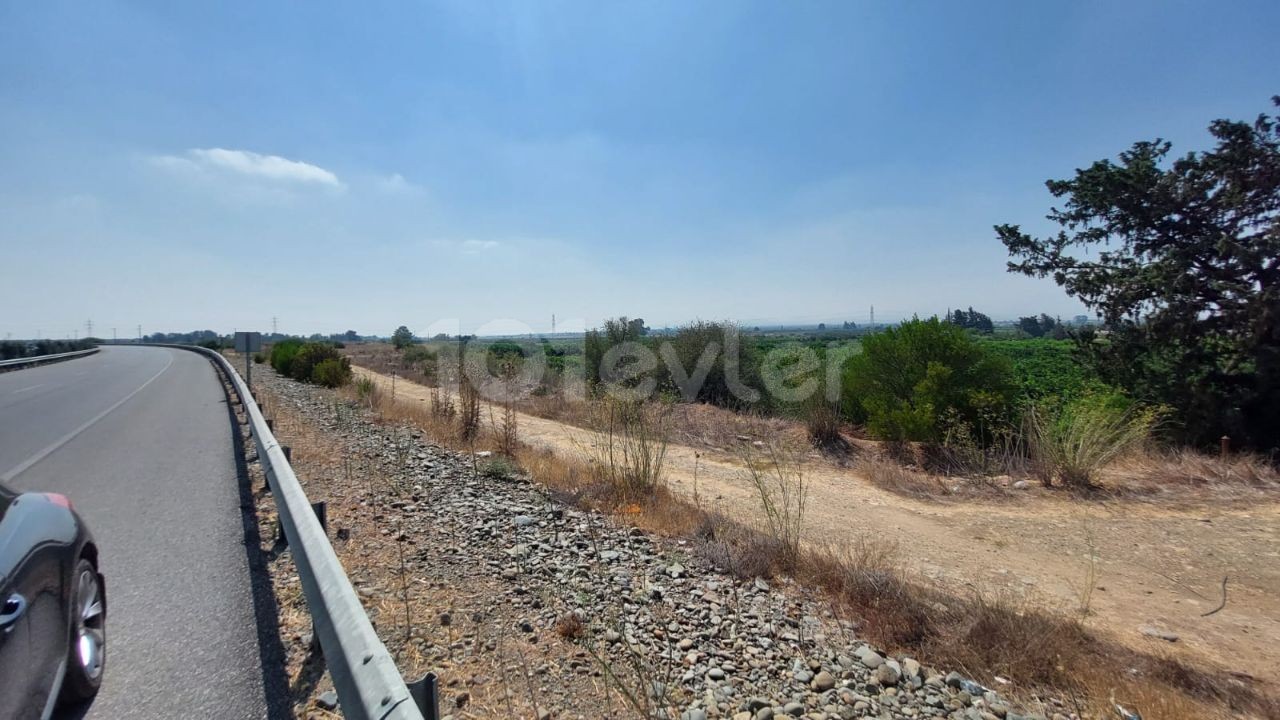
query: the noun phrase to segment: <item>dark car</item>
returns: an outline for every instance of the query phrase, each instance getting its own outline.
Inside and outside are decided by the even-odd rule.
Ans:
[[[104,580],[97,567],[98,551],[88,530],[65,496],[51,493],[17,493],[0,484],[0,609],[0,718],[47,718],[56,705],[78,703],[94,698],[100,686],[104,670],[106,605]]]

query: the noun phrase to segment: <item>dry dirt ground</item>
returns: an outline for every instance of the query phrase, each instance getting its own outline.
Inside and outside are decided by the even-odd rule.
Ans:
[[[1280,659],[1280,507],[1273,502],[1228,508],[1207,506],[1174,509],[1135,501],[1082,500],[1031,490],[1000,500],[933,502],[913,500],[878,489],[854,471],[813,454],[804,465],[810,496],[805,531],[808,542],[842,544],[868,532],[899,545],[904,567],[960,592],[974,591],[1011,593],[1064,612],[1078,612],[1087,605],[1087,625],[1135,648],[1171,654],[1192,662],[1206,662],[1256,679],[1274,692]],[[733,450],[670,445],[666,458],[666,477],[672,488],[718,506],[731,517],[752,523],[760,510],[740,460]],[[520,441],[574,458],[592,438],[586,429],[522,413],[518,416]],[[428,387],[397,379],[395,397],[430,403]],[[356,375],[370,378],[391,393],[391,378],[357,366]],[[1228,578],[1226,608],[1203,617],[1221,603],[1223,577]]]

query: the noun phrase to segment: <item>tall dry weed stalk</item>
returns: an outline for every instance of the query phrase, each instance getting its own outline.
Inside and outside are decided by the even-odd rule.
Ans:
[[[599,479],[606,482],[620,500],[637,500],[649,496],[664,482],[664,465],[668,444],[670,405],[620,399],[607,396],[593,403],[589,446],[579,448]]]
[[[511,361],[505,361],[501,369],[501,380],[504,386],[505,394],[502,405],[502,413],[501,422],[497,430],[498,443],[500,452],[509,457],[514,457],[519,443],[518,432],[518,417],[515,404],[516,388],[518,377],[518,369],[515,363]]]
[[[761,442],[760,445],[752,444],[743,445],[740,453],[746,469],[749,482],[755,490],[763,511],[770,535],[783,547],[785,564],[793,568],[799,556],[802,529],[808,496],[808,488],[805,482],[803,453],[775,442]]]
[[[473,443],[479,432],[481,420],[480,393],[478,389],[470,379],[466,373],[461,373],[459,385],[459,399],[458,430],[459,438],[468,443]]]

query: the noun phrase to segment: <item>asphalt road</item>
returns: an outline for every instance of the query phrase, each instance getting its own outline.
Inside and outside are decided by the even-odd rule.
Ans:
[[[236,449],[221,383],[208,360],[194,353],[163,348],[107,347],[97,354],[56,364],[0,374],[0,480],[17,489],[66,493],[95,534],[108,593],[107,664],[103,688],[93,705],[74,714],[91,718],[267,718],[276,685],[263,669],[264,656],[259,619],[275,613],[255,593],[250,574]]]

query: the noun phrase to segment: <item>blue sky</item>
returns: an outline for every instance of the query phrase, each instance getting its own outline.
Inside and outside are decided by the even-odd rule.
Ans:
[[[471,330],[508,318],[545,331],[554,312],[564,328],[624,313],[660,326],[700,317],[750,321],[865,320],[871,303],[884,320],[971,305],[1000,319],[1036,312],[1071,315],[1080,309],[1052,283],[1009,275],[991,225],[1013,221],[1041,231],[1051,199],[1042,183],[1150,137],[1168,137],[1179,151],[1204,148],[1211,118],[1254,118],[1280,90],[1280,3],[965,2],[373,3],[0,2],[0,247],[3,259],[0,333],[62,337],[93,321],[97,330],[269,329],[273,315],[283,331],[388,333],[401,323],[421,332],[448,318]]]

